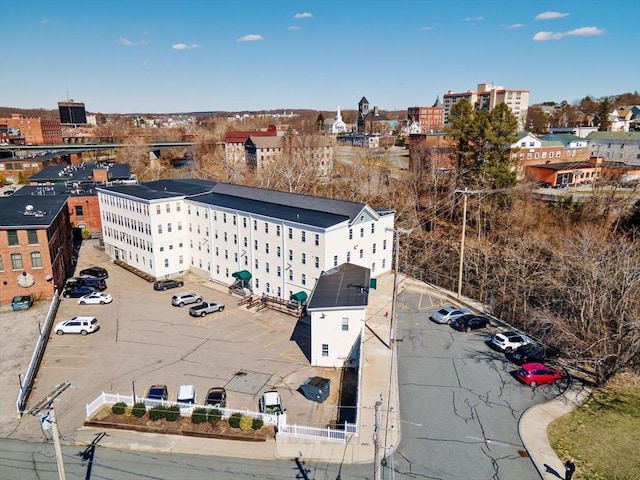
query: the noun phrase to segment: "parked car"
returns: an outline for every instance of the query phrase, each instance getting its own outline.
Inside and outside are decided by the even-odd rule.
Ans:
[[[63,293],[63,298],[78,298],[95,292],[96,291],[93,287],[83,286],[79,286],[66,289]]]
[[[215,408],[226,408],[226,390],[223,388],[210,388],[207,392],[205,403],[205,405],[214,407]]]
[[[79,334],[86,335],[89,333],[93,333],[99,329],[99,324],[96,317],[82,316],[77,316],[66,321],[58,322],[55,326],[54,330],[56,334],[61,335],[69,333],[70,334]]]
[[[224,310],[225,306],[222,302],[203,302],[198,305],[191,307],[189,310],[189,314],[194,317],[203,317],[210,313],[219,312]]]
[[[154,290],[162,291],[166,291],[167,289],[181,287],[184,285],[184,281],[173,280],[169,279],[169,280],[156,281],[153,285]]]
[[[178,294],[173,296],[171,302],[173,306],[177,306],[182,307],[187,304],[198,303],[202,302],[202,297],[196,294],[192,293],[184,293],[182,294]]]
[[[94,277],[85,276],[87,277],[83,277],[73,278],[67,281],[66,288],[69,289],[69,288],[86,286],[91,287],[98,291],[103,291],[107,289],[107,285],[105,280]]]
[[[492,345],[502,351],[506,353],[510,353],[514,350],[523,345],[531,343],[531,339],[526,336],[522,334],[511,331],[506,332],[495,334],[492,340]]]
[[[546,384],[558,384],[565,376],[564,372],[558,368],[547,366],[541,363],[524,363],[515,375],[522,382],[535,388],[537,385]]]
[[[102,305],[110,303],[113,301],[113,297],[109,294],[101,292],[93,292],[93,293],[83,296],[78,299],[78,304],[82,305],[93,304],[98,304]]]
[[[34,299],[33,295],[29,294],[30,295],[22,295],[13,297],[11,305],[12,305],[12,310],[16,311],[21,310],[26,310],[30,308],[34,303]]]
[[[461,316],[471,314],[472,312],[465,308],[458,308],[451,306],[445,306],[439,310],[429,317],[434,322],[442,324],[448,324],[454,319]]]
[[[474,315],[473,313],[468,315],[464,315],[453,319],[450,324],[451,327],[459,331],[465,331],[469,332],[476,329],[484,328],[490,325],[492,323],[488,317]]]
[[[149,407],[153,407],[159,405],[165,405],[168,401],[168,390],[166,385],[159,384],[157,385],[152,385],[149,389],[145,398],[144,404]]]
[[[528,343],[517,348],[507,356],[510,360],[519,365],[526,364],[524,363],[541,362],[547,358],[547,350],[542,346],[532,343]]]
[[[107,270],[101,267],[94,266],[81,270],[78,275],[84,276],[84,275],[93,277],[101,279],[107,279],[109,276]]]
[[[196,402],[196,393],[194,385],[181,385],[178,389],[176,399],[176,403],[178,403],[180,408],[180,412],[184,414],[192,413],[194,406]]]

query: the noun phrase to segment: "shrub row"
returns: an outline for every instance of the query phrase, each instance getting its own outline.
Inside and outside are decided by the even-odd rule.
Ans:
[[[228,420],[229,424],[232,428],[241,429],[242,431],[255,430],[260,430],[264,424],[263,420],[239,413],[233,413]],[[149,420],[158,420],[165,419],[172,422],[177,420],[180,415],[179,407],[175,405],[169,406],[158,405],[149,410]],[[199,424],[206,422],[215,423],[222,419],[222,413],[217,409],[212,409],[198,408],[193,411],[191,418],[192,423]],[[140,419],[147,411],[145,404],[140,402],[134,404],[131,410],[131,414]],[[111,409],[114,414],[120,415],[125,414],[127,407],[126,402],[118,402],[113,405]]]

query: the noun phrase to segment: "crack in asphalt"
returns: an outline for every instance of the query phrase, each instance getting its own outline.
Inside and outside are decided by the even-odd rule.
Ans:
[[[424,474],[419,474],[412,471],[413,462],[408,459],[407,457],[400,453],[398,455],[406,461],[408,465],[409,471],[403,471],[396,467],[389,469],[394,473],[405,476],[411,478],[418,478],[432,480],[445,480],[441,477],[435,477]]]

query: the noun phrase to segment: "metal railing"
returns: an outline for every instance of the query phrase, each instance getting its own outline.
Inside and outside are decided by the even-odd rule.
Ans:
[[[21,416],[24,411],[27,403],[45,351],[49,336],[58,308],[60,300],[60,292],[56,289],[40,332],[29,364],[26,373],[21,377],[20,388],[16,402],[16,407],[17,411]]]

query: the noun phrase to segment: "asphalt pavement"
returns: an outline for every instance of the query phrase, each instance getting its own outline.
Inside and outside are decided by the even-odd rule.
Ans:
[[[516,455],[524,462],[531,460],[542,478],[556,478],[551,471],[563,472],[562,462],[550,448],[546,434],[546,424],[576,407],[588,392],[571,388],[560,394],[539,388],[516,408],[510,402],[494,397],[474,371],[462,375],[455,369],[466,362],[488,363],[495,372],[502,361],[491,357],[481,335],[455,332],[459,337],[452,340],[453,331],[448,326],[432,324],[426,320],[427,312],[439,305],[451,303],[452,293],[399,275],[396,314],[397,341],[390,344],[393,282],[393,274],[378,279],[378,289],[371,292],[362,355],[361,414],[359,420],[359,435],[345,444],[281,438],[258,445],[229,441],[112,431],[101,441],[101,446],[129,450],[181,453],[264,459],[302,459],[343,464],[373,462],[376,452],[384,461],[385,472],[404,470],[401,456],[395,454],[408,440],[437,453],[440,449],[431,447],[447,443],[435,437],[450,428],[438,411],[445,405],[453,405],[457,426],[472,425],[474,430],[448,443],[470,444],[489,459],[492,468],[508,456],[510,464]],[[31,340],[46,309],[38,307],[20,314],[21,324],[15,322],[17,314],[0,305],[0,322],[4,339],[13,338],[11,350],[3,348],[0,378],[3,387],[0,402],[0,437],[42,441],[39,419],[26,415],[21,417],[15,411],[18,375],[25,372],[31,353]],[[59,344],[52,358],[49,348],[45,358],[50,378],[41,373],[30,406],[54,384],[77,369],[92,374],[86,367],[100,347],[97,334],[83,337],[83,345]],[[92,442],[98,430],[82,427],[84,403],[98,394],[106,385],[89,382],[73,386],[73,398],[64,402],[72,413],[60,415],[64,443],[82,446]],[[410,379],[399,380],[398,365],[402,368],[401,375],[427,374],[428,395],[419,400],[422,414],[409,418],[411,403],[404,400],[415,397]],[[481,422],[486,420],[487,426],[505,423],[505,418],[515,426],[516,436],[502,431],[494,436],[483,432]],[[452,400],[451,392],[469,390],[488,410],[480,416],[479,407],[468,400],[460,404]],[[116,307],[118,320],[108,327],[115,338],[122,333],[123,321],[132,313],[124,304]],[[495,390],[500,398],[505,389],[516,395],[528,388],[508,381],[501,372]],[[456,478],[448,473],[460,467],[462,460],[455,458],[445,461],[432,478]],[[404,365],[397,357],[410,347],[411,352],[423,347],[427,353],[415,364]],[[131,375],[113,371],[112,382],[120,388],[129,390]],[[133,348],[113,351],[126,354],[125,361],[133,371],[140,354]],[[119,268],[101,258],[102,252],[90,250],[92,256],[85,263],[107,265],[110,270]],[[308,375],[303,359],[294,358],[294,370],[302,370],[295,377],[295,381]],[[452,374],[468,384],[449,385],[443,372]],[[153,315],[145,314],[142,329],[152,332]],[[444,353],[459,347],[458,358],[443,360]],[[139,288],[141,279],[132,278],[122,288]],[[101,368],[113,369],[112,363],[102,358],[97,360]],[[174,370],[167,370],[177,382],[182,380]],[[153,376],[151,369],[146,367],[144,373],[149,381]],[[457,450],[446,449],[438,452],[446,456]],[[223,295],[214,285],[202,286]],[[462,299],[471,307],[482,307],[467,299]],[[503,469],[496,478],[510,478]],[[289,347],[277,351],[278,360]],[[196,332],[202,333],[204,325],[196,325]],[[159,345],[170,350],[170,342]],[[55,367],[64,364],[63,373]],[[380,415],[376,423],[376,406]],[[138,305],[143,311],[149,305]],[[140,344],[149,343],[140,337]],[[171,355],[167,363],[175,361]]]

